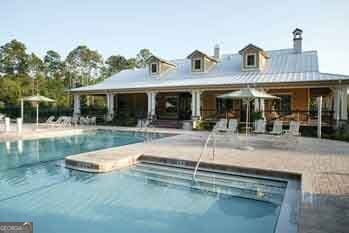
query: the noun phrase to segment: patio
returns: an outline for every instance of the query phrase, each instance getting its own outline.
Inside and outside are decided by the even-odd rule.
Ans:
[[[301,199],[299,215],[295,215],[290,221],[299,221],[299,232],[345,232],[349,226],[348,218],[349,210],[349,144],[344,142],[301,137],[296,144],[288,143],[271,136],[264,135],[254,136],[245,136],[239,135],[240,144],[246,141],[256,149],[252,151],[245,151],[233,148],[234,144],[227,140],[218,140],[214,161],[210,148],[201,162],[229,165],[249,170],[257,169],[272,173],[276,172],[297,174],[301,175]],[[77,158],[83,161],[84,157],[96,163],[100,162],[126,161],[124,166],[130,166],[142,155],[152,156],[161,159],[172,159],[190,161],[197,161],[208,133],[177,130],[151,129],[157,132],[180,133],[180,135],[159,139],[149,143],[141,143],[123,146],[119,148],[104,150],[98,152],[71,156],[72,159]],[[130,128],[114,128],[120,130],[133,130]],[[298,208],[293,205],[288,208]]]
[[[254,169],[263,170],[267,172],[277,172],[297,174],[301,175],[301,199],[299,215],[289,221],[299,221],[299,232],[346,232],[349,226],[348,218],[349,212],[349,143],[322,139],[300,137],[296,143],[266,135],[250,136],[239,135],[240,145],[247,141],[256,150],[246,151],[237,149],[236,139],[232,141],[222,138],[218,140],[214,160],[210,146],[203,158],[203,162],[214,164],[222,164],[249,170]],[[88,158],[95,163],[108,161],[113,162],[122,160],[126,161],[126,166],[132,165],[142,155],[156,157],[160,159],[164,158],[197,162],[203,145],[208,135],[208,132],[189,131],[169,129],[159,129],[153,128],[148,131],[167,133],[173,133],[178,135],[155,140],[150,143],[140,143],[88,153]],[[25,123],[21,139],[31,139],[45,137],[62,136],[81,133],[85,130],[97,129],[136,130],[136,128],[116,127],[85,127],[62,129],[41,129],[40,134],[32,130],[32,126]],[[13,135],[0,134],[0,141],[19,139],[13,132]],[[69,156],[84,160],[84,154]],[[289,208],[298,208],[293,206]]]

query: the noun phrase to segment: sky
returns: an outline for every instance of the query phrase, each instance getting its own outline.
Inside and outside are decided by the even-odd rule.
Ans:
[[[248,0],[200,0],[174,0],[170,1],[162,0],[92,0],[0,0],[0,46],[13,39],[21,40],[27,47],[29,52],[35,52],[42,57],[48,49],[52,49],[58,52],[64,57],[73,49],[79,45],[85,45],[94,50],[98,50],[105,59],[109,56],[118,54],[128,57],[134,57],[141,48],[148,48],[156,55],[165,59],[172,59],[183,58],[196,49],[212,55],[214,45],[219,43],[222,53],[236,53],[248,43],[252,43],[266,50],[280,49],[292,47],[292,31],[297,27],[303,29],[303,50],[318,50],[319,56],[320,72],[326,72],[344,74],[349,74],[349,0],[290,0]]]

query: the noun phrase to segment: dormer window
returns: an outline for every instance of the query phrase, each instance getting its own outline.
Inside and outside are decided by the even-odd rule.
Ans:
[[[190,64],[191,73],[192,72],[196,73],[201,72],[207,72],[214,67],[215,63],[216,65],[218,61],[217,59],[197,50],[196,50],[186,57],[188,58],[186,59],[190,59],[191,66]]]
[[[241,70],[244,71],[252,71],[261,70],[263,69],[267,59],[269,58],[266,52],[262,49],[252,44],[249,44],[241,50],[240,49],[239,53],[242,57],[241,62]]]
[[[194,59],[194,71],[201,71],[202,68],[201,59]]]
[[[166,73],[172,71],[170,70],[176,69],[176,64],[173,63],[155,56],[153,54],[146,62],[148,67],[148,71],[150,75],[157,77],[159,77]]]
[[[158,64],[156,63],[151,63],[151,73],[154,74],[158,73]]]
[[[256,56],[258,55],[254,54],[246,54],[246,67],[252,67],[250,68],[256,67]]]

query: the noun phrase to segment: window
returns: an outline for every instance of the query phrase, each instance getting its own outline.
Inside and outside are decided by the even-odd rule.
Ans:
[[[234,110],[234,102],[236,102],[232,99],[216,99],[216,106],[217,112],[221,114],[224,113]]]
[[[246,57],[246,66],[249,67],[256,67],[256,54],[247,54]]]
[[[151,66],[151,73],[158,73],[158,64],[156,63],[152,63]]]
[[[272,106],[272,110],[279,112],[282,115],[287,115],[291,114],[292,110],[292,103],[291,99],[292,99],[291,95],[281,95],[277,96],[281,99],[275,100],[274,99]]]
[[[197,71],[201,71],[201,59],[195,59],[194,62],[194,70]]]

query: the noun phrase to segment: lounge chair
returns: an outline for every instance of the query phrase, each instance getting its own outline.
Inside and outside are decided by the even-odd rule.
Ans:
[[[54,123],[55,116],[50,116],[46,121],[44,124],[46,124],[48,127],[49,125]]]
[[[79,117],[75,115],[75,116],[72,117],[72,124],[75,126],[77,126],[79,122]]]
[[[64,119],[61,126],[64,127],[68,127],[72,126],[72,117],[64,117]]]
[[[80,117],[80,125],[88,125],[89,123],[89,118],[87,117]]]
[[[255,122],[255,130],[252,132],[259,134],[267,133],[266,132],[266,124],[265,120],[261,119],[257,120]]]
[[[147,119],[139,119],[137,123],[137,126],[135,127],[140,128],[145,128],[150,126],[151,125],[149,120]]]
[[[273,124],[273,128],[271,132],[269,132],[270,134],[275,135],[282,135],[284,133],[283,129],[283,125],[281,121],[279,120],[275,120]]]
[[[293,136],[300,136],[300,132],[299,131],[300,127],[300,123],[296,121],[291,121],[290,123],[289,130],[285,130],[285,133],[288,134],[289,134]]]
[[[58,117],[56,121],[52,120],[51,123],[48,123],[45,125],[53,127],[58,126],[63,122],[64,118],[61,116],[59,117]]]

